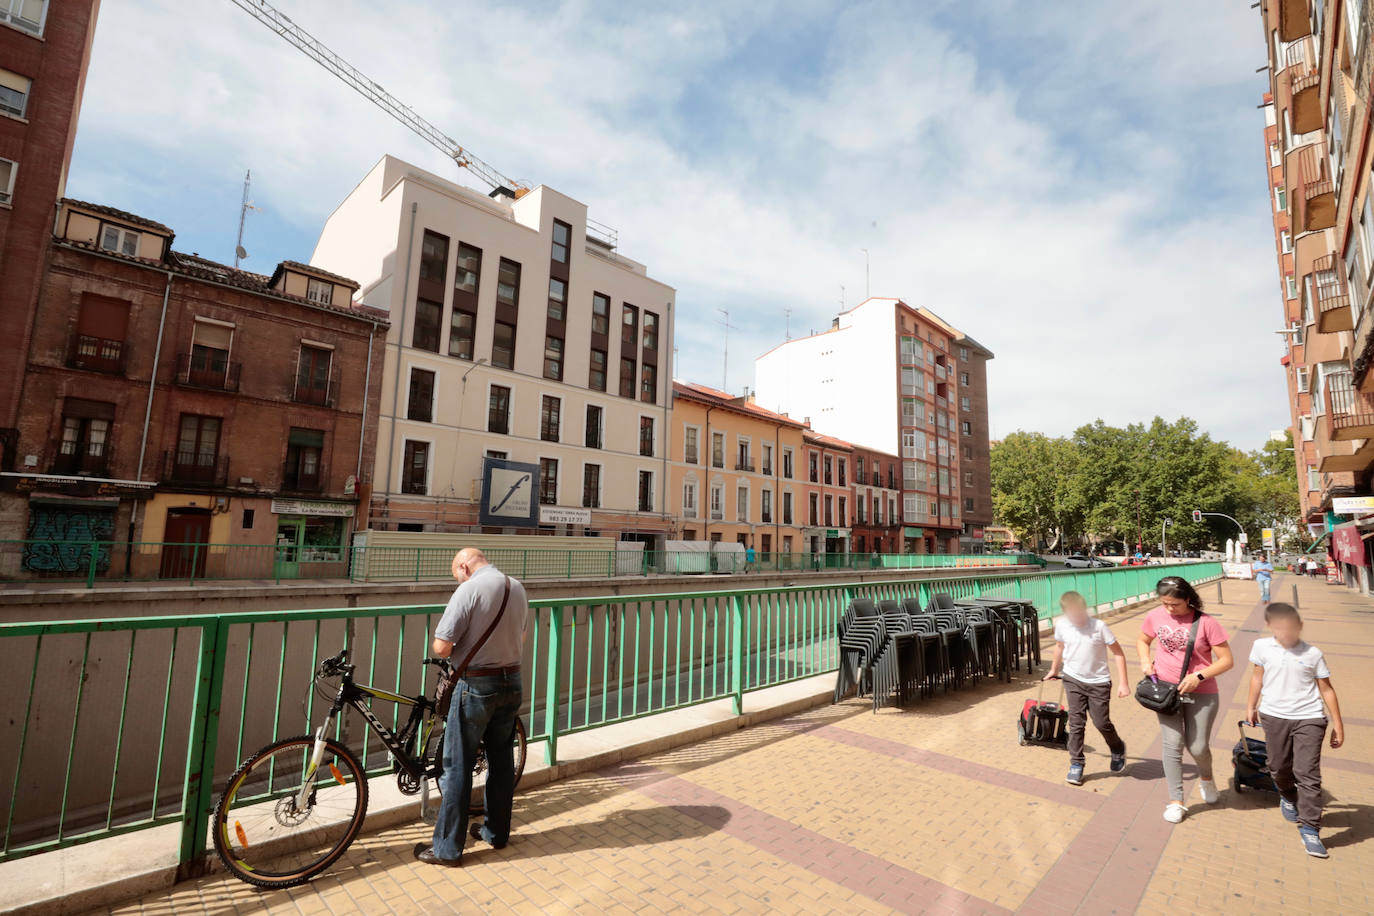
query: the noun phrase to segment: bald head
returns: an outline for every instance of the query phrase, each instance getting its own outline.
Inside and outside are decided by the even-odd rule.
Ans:
[[[452,563],[452,574],[460,583],[464,582],[476,572],[489,564],[482,550],[474,547],[467,547],[460,550],[455,556]]]

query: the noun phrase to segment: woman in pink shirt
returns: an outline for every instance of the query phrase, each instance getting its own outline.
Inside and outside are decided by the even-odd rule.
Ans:
[[[1188,812],[1183,802],[1182,754],[1185,744],[1199,771],[1199,795],[1208,805],[1218,800],[1209,742],[1220,700],[1216,677],[1234,667],[1227,633],[1215,619],[1203,613],[1203,601],[1191,584],[1176,575],[1159,579],[1156,590],[1162,604],[1146,614],[1136,646],[1143,674],[1178,685],[1182,701],[1176,713],[1157,713],[1163,743],[1162,760],[1171,799],[1164,812],[1165,821],[1178,824]],[[1194,622],[1198,624],[1191,658],[1186,671],[1181,668]],[[1153,660],[1150,655],[1151,644],[1156,645]]]

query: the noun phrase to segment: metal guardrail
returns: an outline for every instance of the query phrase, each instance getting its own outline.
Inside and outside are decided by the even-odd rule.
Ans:
[[[428,689],[423,660],[442,605],[0,624],[0,684],[14,713],[0,719],[0,861],[170,823],[180,823],[179,860],[189,873],[203,857],[215,793],[243,757],[276,738],[308,733],[318,722],[311,676],[320,657],[349,647],[360,680],[403,694]],[[930,600],[934,594],[1029,598],[1046,618],[1066,590],[1079,590],[1091,606],[1108,607],[1152,595],[1159,568],[1132,567],[1097,570],[983,575],[792,587],[534,601],[523,663],[530,739],[544,744],[548,762],[556,762],[561,736],[672,709],[729,697],[740,713],[746,692],[835,670],[837,621],[854,597]],[[344,715],[335,734],[357,752],[370,775],[393,772],[386,750],[363,724]],[[1173,565],[1169,571],[1197,583],[1221,577],[1219,562]]]
[[[452,548],[444,547],[207,544],[202,543],[54,540],[0,540],[0,582],[81,582],[89,589],[107,581],[258,581],[278,583],[298,579],[346,579],[351,582],[414,582],[451,579]],[[522,579],[572,578],[840,570],[989,567],[1044,564],[1029,554],[864,554],[757,553],[751,564],[743,551],[625,551],[567,548],[494,548],[486,551],[493,563]]]

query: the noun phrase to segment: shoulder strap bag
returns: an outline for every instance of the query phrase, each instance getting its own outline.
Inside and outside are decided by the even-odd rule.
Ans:
[[[498,611],[480,638],[457,667],[450,666],[442,670],[436,689],[435,710],[438,715],[446,718],[458,682],[463,679],[474,657],[490,638],[501,619],[508,603],[511,585],[511,579],[506,575],[504,586],[503,597]]]
[[[1148,676],[1141,679],[1135,688],[1135,697],[1139,704],[1146,708],[1159,713],[1170,714],[1177,712],[1181,701],[1178,685],[1160,680],[1154,676]],[[1190,665],[1202,613],[1196,611],[1182,664],[1180,679],[1186,676]]]

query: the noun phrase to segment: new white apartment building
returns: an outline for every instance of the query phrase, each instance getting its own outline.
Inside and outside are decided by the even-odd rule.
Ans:
[[[345,268],[362,283],[362,302],[390,312],[391,324],[387,342],[375,472],[372,483],[371,528],[410,530],[474,530],[478,525],[485,456],[538,466],[533,489],[547,529],[658,543],[670,527],[665,502],[675,292],[618,252],[612,232],[588,226],[586,205],[542,185],[521,194],[482,194],[387,155],[371,170],[326,221],[311,263],[329,270]]]
[[[929,311],[893,298],[871,298],[838,315],[826,331],[785,342],[757,359],[755,367],[756,401],[764,408],[811,422],[813,430],[865,447],[902,457],[903,547],[907,552],[932,553],[974,552],[982,549],[983,528],[992,522],[985,363],[994,354]]]

